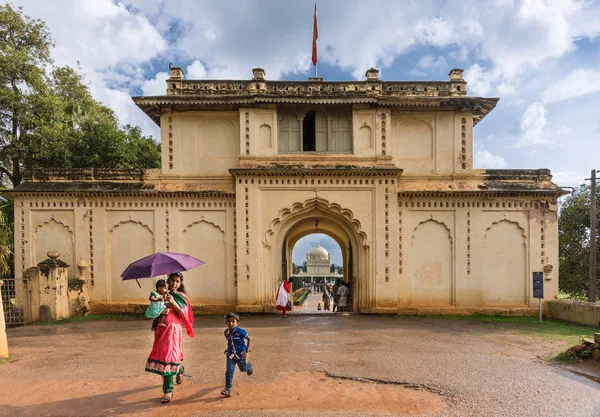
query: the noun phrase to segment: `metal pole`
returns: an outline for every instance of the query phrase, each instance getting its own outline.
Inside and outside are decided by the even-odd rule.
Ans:
[[[539,302],[539,321],[541,325],[542,323],[542,300],[540,297]]]
[[[591,172],[590,205],[590,253],[589,276],[589,302],[596,302],[596,292],[597,270],[597,244],[596,221],[596,171],[594,168]]]

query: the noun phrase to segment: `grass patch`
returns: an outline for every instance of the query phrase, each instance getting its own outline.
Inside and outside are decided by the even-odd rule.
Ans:
[[[63,319],[55,320],[43,323],[41,322],[34,324],[39,325],[56,325],[72,323],[81,322],[95,321],[106,320],[116,320],[120,321],[127,320],[135,320],[142,319],[138,316],[134,315],[127,315],[105,314],[91,314],[87,315],[78,315]]]
[[[560,353],[554,356],[549,356],[545,358],[546,361],[557,364],[575,364],[581,361],[576,357],[575,353],[569,350],[565,351]]]
[[[555,340],[566,341],[572,345],[579,344],[582,337],[593,338],[594,333],[598,331],[597,328],[569,323],[555,320],[545,319],[540,325],[538,317],[522,316],[502,316],[498,315],[492,316],[481,315],[463,316],[450,316],[428,316],[426,317],[434,318],[456,320],[467,320],[485,322],[490,324],[490,327],[508,330],[516,334],[532,337],[537,337],[550,340]]]
[[[10,354],[8,358],[0,358],[0,365],[3,365],[1,364],[12,362],[14,359]]]

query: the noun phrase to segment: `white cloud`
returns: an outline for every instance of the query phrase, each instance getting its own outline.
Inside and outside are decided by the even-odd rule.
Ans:
[[[589,173],[580,172],[574,171],[558,171],[552,173],[552,182],[560,186],[571,187],[577,187],[581,184],[586,183],[585,179]]]
[[[190,65],[186,68],[186,76],[191,79],[203,79],[207,78],[207,71],[205,67],[200,61],[196,60]]]
[[[547,104],[561,101],[594,93],[600,92],[600,70],[596,70],[580,68],[573,71],[565,77],[553,84],[543,93],[542,98],[543,102]]]
[[[478,168],[499,169],[506,168],[507,164],[504,158],[497,156],[493,155],[487,151],[478,151],[475,156],[474,165]]]
[[[444,57],[443,56],[435,57],[431,55],[426,55],[421,57],[417,63],[417,66],[410,72],[415,75],[421,76],[436,70],[447,69],[448,65]]]
[[[169,78],[170,74],[165,72],[158,72],[154,79],[149,80],[145,80],[141,85],[142,95],[149,96],[166,95],[166,80]]]
[[[575,130],[568,126],[562,126],[552,129],[548,129],[547,111],[546,107],[540,102],[534,102],[528,106],[518,126],[517,142],[514,144],[517,148],[526,146],[554,144],[558,142],[562,144],[567,144],[574,134]]]
[[[543,130],[547,123],[545,107],[540,102],[536,102],[528,106],[520,123],[520,128],[524,135],[524,136],[532,139],[532,143],[544,143],[544,140],[540,138],[543,136]]]
[[[57,44],[53,54],[58,63],[73,65],[78,61],[93,86],[95,97],[114,109],[125,109],[119,115],[122,121],[144,125],[150,120],[131,103],[126,107],[120,95],[100,92],[114,90],[130,96],[138,87],[146,94],[164,91],[163,75],[168,61],[176,65],[186,65],[186,76],[190,78],[251,78],[251,68],[259,66],[265,68],[268,79],[278,79],[286,75],[305,73],[310,70],[310,52],[312,32],[312,6],[303,2],[210,0],[182,0],[176,4],[162,0],[64,0],[57,2],[30,0],[14,0],[16,5],[23,5],[26,14],[46,21]],[[442,0],[423,0],[407,6],[402,2],[372,0],[368,9],[361,0],[346,0],[341,8],[335,1],[319,4],[319,61],[349,72],[358,79],[363,79],[365,70],[373,65],[382,69],[381,75],[402,55],[422,47],[426,54],[423,63],[433,58],[432,48],[440,55],[423,68],[416,65],[413,70],[423,73],[426,68],[443,68],[447,59],[472,60],[466,64],[465,78],[471,95],[512,95],[525,102],[539,101],[543,105],[575,96],[573,92],[597,92],[598,70],[574,71],[558,83],[568,88],[551,87],[552,80],[558,78],[548,70],[574,50],[575,41],[584,37],[592,38],[600,34],[600,19],[590,18],[600,15],[600,2],[568,0],[497,0],[485,3],[485,7],[474,7],[474,2],[449,2]],[[547,127],[536,128],[544,120],[531,110],[522,121],[530,133],[520,132],[518,144],[542,143],[552,137]],[[540,72],[544,72],[549,79],[540,79]],[[165,68],[154,68],[161,61]],[[530,87],[530,97],[524,95]]]

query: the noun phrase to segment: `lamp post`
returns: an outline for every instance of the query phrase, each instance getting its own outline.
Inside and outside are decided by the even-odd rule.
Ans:
[[[589,278],[589,290],[588,294],[589,298],[589,302],[596,302],[596,292],[597,270],[597,244],[596,221],[596,169],[592,169],[590,181],[591,181],[590,192],[590,245]]]

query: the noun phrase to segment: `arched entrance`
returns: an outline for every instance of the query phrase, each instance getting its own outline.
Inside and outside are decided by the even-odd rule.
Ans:
[[[352,312],[367,311],[371,308],[372,292],[368,279],[372,266],[370,265],[369,250],[366,240],[366,234],[362,231],[360,222],[354,218],[351,211],[343,209],[338,204],[331,204],[323,199],[315,198],[296,204],[291,208],[282,210],[279,217],[272,222],[266,236],[272,245],[271,256],[272,265],[280,265],[267,280],[268,291],[275,294],[282,278],[292,275],[292,251],[297,241],[308,234],[315,233],[317,220],[318,222],[318,232],[328,235],[336,241],[342,250],[344,280],[351,283],[352,301]]]

